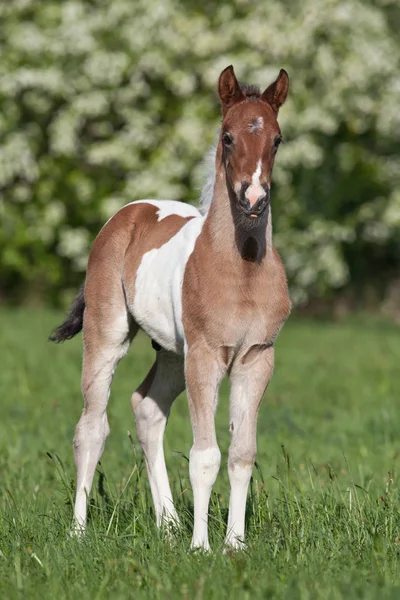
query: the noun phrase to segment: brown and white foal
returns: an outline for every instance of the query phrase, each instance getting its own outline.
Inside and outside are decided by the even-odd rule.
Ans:
[[[140,327],[150,336],[157,351],[155,362],[143,382],[133,394],[131,401],[136,420],[138,437],[145,456],[158,525],[169,520],[178,521],[168,480],[163,451],[163,436],[171,405],[178,394],[187,389],[194,440],[190,455],[190,479],[194,496],[194,527],[192,547],[208,549],[208,510],[211,491],[220,466],[220,452],[216,438],[214,420],[220,382],[227,372],[231,382],[230,425],[231,440],[228,467],[231,488],[226,545],[240,548],[244,539],[246,497],[256,453],[256,422],[260,402],[272,375],[274,363],[274,341],[291,308],[284,269],[272,243],[270,196],[271,172],[281,136],[277,119],[278,111],[286,98],[289,84],[287,72],[281,70],[277,79],[262,93],[256,88],[238,84],[231,65],[220,74],[219,90],[223,119],[216,152],[214,181],[206,213],[181,202],[145,200],[134,202],[122,208],[101,230],[91,250],[85,283],[78,295],[66,321],[55,330],[51,339],[61,341],[70,338],[83,328],[84,352],[82,384],[84,410],[76,428],[74,450],[77,473],[77,489],[74,515],[76,532],[85,529],[88,495],[109,431],[106,409],[114,371]]]

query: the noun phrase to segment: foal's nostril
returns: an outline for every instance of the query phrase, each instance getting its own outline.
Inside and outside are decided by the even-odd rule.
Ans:
[[[252,185],[248,189],[245,195],[245,196],[249,202],[250,206],[253,207],[256,203],[260,202],[266,197],[266,193],[262,187],[257,185],[257,186]]]
[[[264,210],[269,201],[269,189],[267,185],[262,185],[243,183],[241,187],[239,198],[239,203],[245,213],[250,215],[255,214],[261,214]]]

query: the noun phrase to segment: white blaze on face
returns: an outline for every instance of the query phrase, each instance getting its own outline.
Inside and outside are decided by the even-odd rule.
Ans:
[[[252,176],[252,182],[250,186],[246,189],[245,196],[249,202],[252,208],[259,198],[265,195],[265,192],[260,183],[261,169],[262,171],[261,159],[259,159],[257,163],[256,169]]]

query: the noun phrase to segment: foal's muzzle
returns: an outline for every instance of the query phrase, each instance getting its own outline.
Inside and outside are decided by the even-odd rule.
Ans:
[[[239,206],[242,212],[248,217],[257,218],[262,216],[266,210],[268,206],[270,199],[270,193],[269,188],[267,184],[261,186],[260,190],[262,191],[257,199],[252,205],[246,195],[246,192],[251,185],[247,183],[243,183],[238,198]]]

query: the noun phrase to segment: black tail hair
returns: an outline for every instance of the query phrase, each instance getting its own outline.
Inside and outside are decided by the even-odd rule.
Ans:
[[[79,290],[75,298],[68,315],[64,322],[54,329],[49,337],[49,341],[59,343],[70,339],[82,330],[83,322],[83,316],[85,307],[84,288],[84,283]]]

